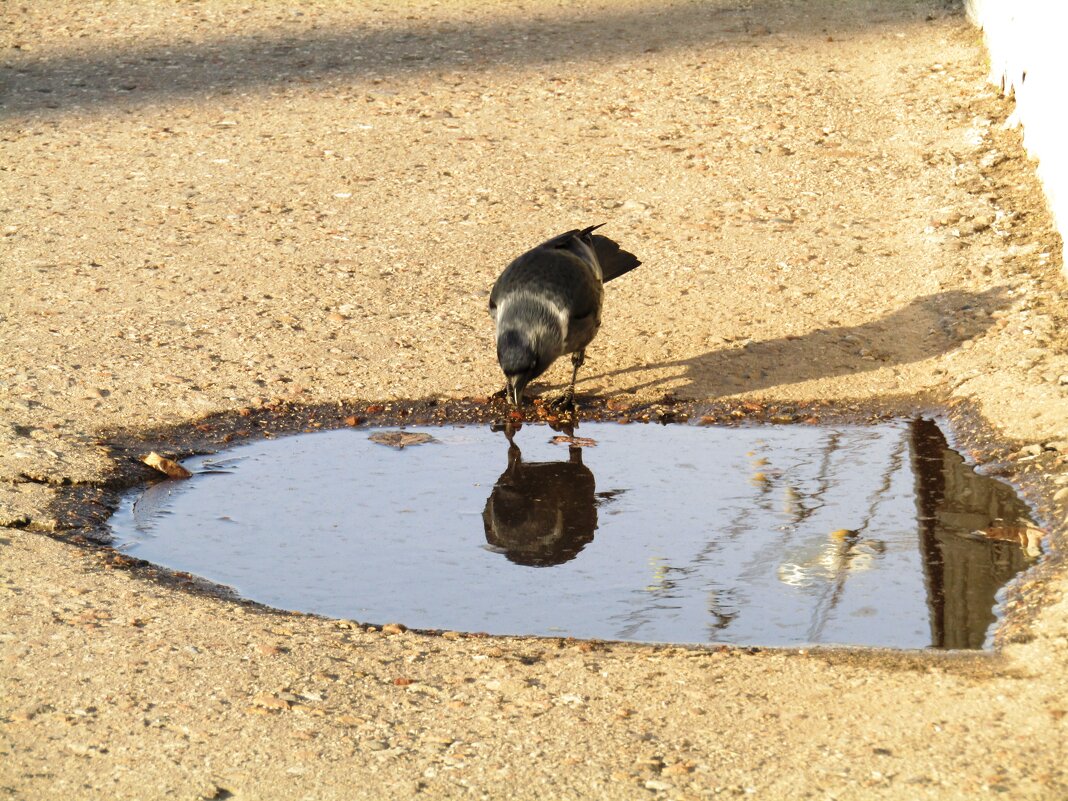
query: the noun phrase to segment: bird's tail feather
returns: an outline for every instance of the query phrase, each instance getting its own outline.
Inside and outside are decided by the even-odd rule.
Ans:
[[[597,258],[602,270],[603,281],[606,282],[622,275],[632,270],[641,264],[640,260],[633,254],[624,250],[613,240],[602,235],[593,235],[591,238]]]

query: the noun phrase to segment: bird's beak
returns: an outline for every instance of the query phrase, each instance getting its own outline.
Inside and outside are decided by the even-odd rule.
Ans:
[[[525,374],[519,374],[511,377],[507,377],[508,399],[518,408],[522,408],[523,392],[529,380]]]

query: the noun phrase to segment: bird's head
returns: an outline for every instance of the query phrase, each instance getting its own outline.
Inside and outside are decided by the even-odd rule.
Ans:
[[[498,361],[506,377],[509,399],[517,406],[522,406],[522,393],[529,382],[542,374],[549,365],[537,348],[537,342],[513,329],[501,332],[497,342]]]

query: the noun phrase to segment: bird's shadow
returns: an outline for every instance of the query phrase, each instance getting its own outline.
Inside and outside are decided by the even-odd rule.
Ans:
[[[1011,300],[1005,287],[996,287],[980,292],[953,290],[916,298],[907,305],[883,317],[857,325],[820,328],[803,335],[782,337],[714,350],[694,357],[640,364],[586,376],[586,382],[609,379],[631,392],[663,387],[704,398],[756,391],[818,379],[838,377],[918,362],[949,352],[989,329],[996,321],[989,315],[1008,306]],[[633,377],[634,383],[624,384],[623,377]]]

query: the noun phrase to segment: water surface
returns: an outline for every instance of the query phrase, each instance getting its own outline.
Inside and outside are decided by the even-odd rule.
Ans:
[[[727,427],[585,424],[576,433],[597,443],[581,447],[552,441],[560,435],[545,426],[526,426],[510,440],[484,426],[405,428],[435,441],[396,449],[370,441],[371,429],[347,429],[259,442],[184,462],[196,475],[188,481],[165,481],[127,497],[112,521],[112,531],[129,554],[233,587],[242,596],[276,607],[376,622],[399,621],[412,627],[666,642],[771,645],[823,644],[972,648],[988,645],[998,592],[1037,555],[1027,508],[1008,485],[973,473],[930,420],[867,426],[790,426]]]

